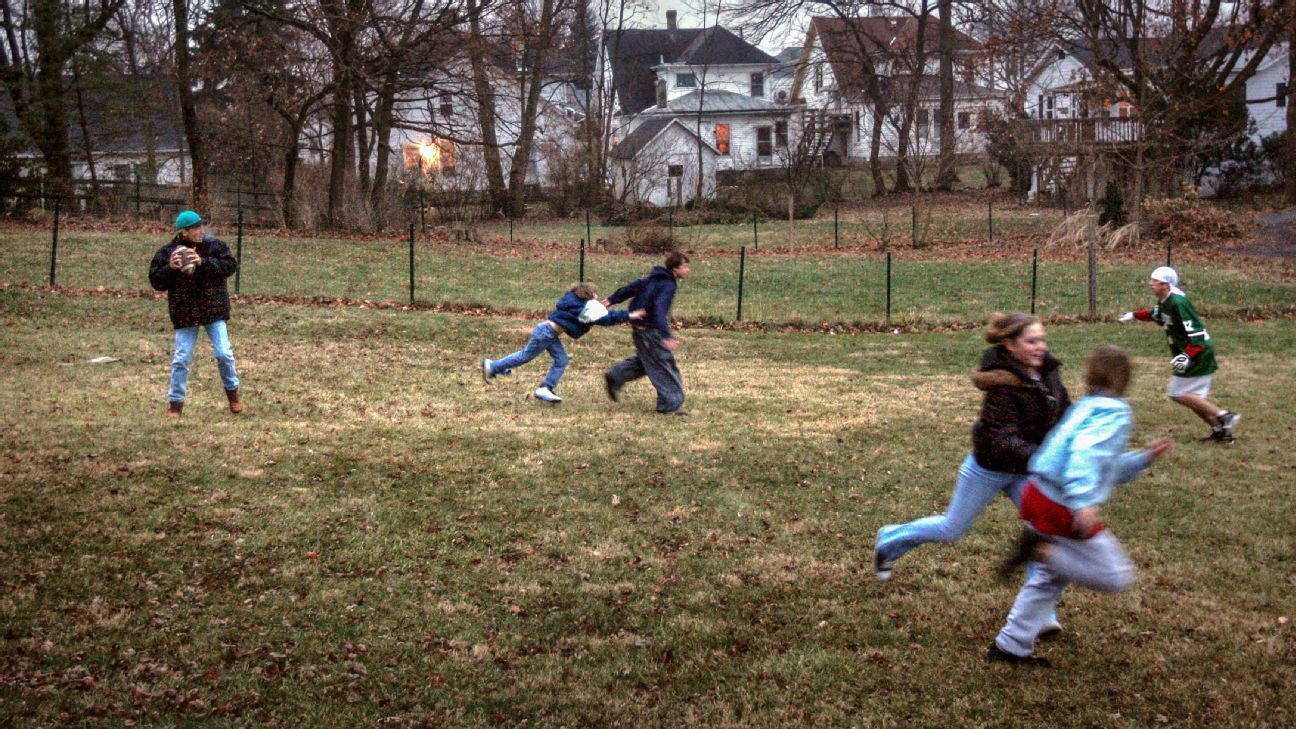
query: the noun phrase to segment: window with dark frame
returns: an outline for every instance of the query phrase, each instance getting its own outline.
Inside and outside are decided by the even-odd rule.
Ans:
[[[1278,82],[1276,85],[1275,94],[1276,98],[1275,103],[1277,107],[1285,107],[1287,104],[1288,84],[1284,82]]]
[[[753,97],[764,97],[764,80],[763,73],[756,72],[750,74],[750,95]]]
[[[915,122],[917,136],[920,140],[928,135],[930,120],[930,114],[928,109],[918,109]]]
[[[777,121],[774,127],[774,140],[776,148],[787,149],[788,145],[788,127],[786,121]]]
[[[772,127],[756,127],[757,153],[758,157],[763,157],[767,158],[772,156]]]
[[[683,164],[678,165],[668,165],[668,177],[675,178],[683,178]]]
[[[971,128],[971,112],[959,112],[957,116],[957,129],[964,130]]]
[[[439,114],[442,119],[449,120],[453,115],[453,107],[451,95],[447,92],[442,92],[439,97]]]
[[[697,85],[696,75],[692,73],[681,73],[676,75],[676,88],[695,88]]]
[[[720,155],[729,155],[730,151],[730,124],[717,124],[715,127],[716,148]]]

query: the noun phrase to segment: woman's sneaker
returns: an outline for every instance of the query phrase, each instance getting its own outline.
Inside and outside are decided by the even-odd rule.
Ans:
[[[536,398],[545,402],[554,403],[561,403],[563,399],[553,392],[549,387],[541,386],[534,391],[534,395]]]
[[[881,529],[879,531],[875,541],[875,546],[873,554],[873,566],[875,575],[878,580],[884,582],[891,579],[893,570],[893,562],[885,559],[879,547],[881,542]]]

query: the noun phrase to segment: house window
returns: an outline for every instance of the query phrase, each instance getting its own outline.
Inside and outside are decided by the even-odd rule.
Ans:
[[[1049,119],[1054,119],[1054,99],[1053,95],[1043,96],[1045,114],[1044,118]]]
[[[656,85],[656,98],[657,106],[663,108],[667,106],[667,97],[666,82],[659,80]]]
[[[756,127],[757,153],[758,157],[768,158],[772,156],[772,127]]]
[[[779,90],[776,95],[776,99],[779,104],[788,104],[788,92],[785,90]]]
[[[774,130],[774,140],[776,148],[787,149],[788,145],[788,127],[786,121],[780,121],[775,123]]]
[[[928,109],[918,109],[915,123],[916,125],[916,134],[919,139],[924,139],[928,135],[930,120],[930,113]]]
[[[676,88],[692,88],[696,87],[697,83],[696,75],[692,73],[681,73],[676,75]]]
[[[668,165],[668,177],[673,178],[683,178],[683,164],[679,165]]]
[[[720,155],[729,155],[730,151],[730,125],[726,124],[717,124],[715,130],[716,148]]]
[[[1287,83],[1281,82],[1276,84],[1275,94],[1276,98],[1275,102],[1277,107],[1285,107],[1287,102],[1287,93],[1288,95]]]
[[[816,92],[822,91],[824,83],[824,72],[822,63],[816,63],[814,69],[814,88]]]
[[[453,115],[452,97],[448,92],[442,92],[439,97],[439,113],[442,119],[449,121]]]
[[[404,167],[411,170],[417,170],[425,177],[438,170],[445,176],[453,176],[456,172],[456,148],[453,141],[445,139],[436,139],[429,142],[421,143],[408,143],[402,146],[402,155]]]
[[[971,112],[959,112],[957,116],[957,129],[964,130],[971,128]]]
[[[764,97],[764,80],[763,73],[752,73],[750,76],[750,95],[753,97]]]

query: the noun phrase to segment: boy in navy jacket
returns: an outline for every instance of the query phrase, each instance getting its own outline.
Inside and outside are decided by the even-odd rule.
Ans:
[[[690,271],[689,258],[678,250],[667,255],[664,266],[654,267],[648,275],[622,287],[607,298],[610,305],[631,298],[630,310],[637,311],[644,310],[644,319],[632,325],[635,355],[613,365],[605,374],[605,383],[608,396],[614,401],[619,400],[620,391],[625,384],[646,375],[657,391],[656,411],[661,414],[687,415],[681,408],[685,398],[682,379],[673,354],[678,342],[671,330],[669,316],[678,281],[687,277]]]
[[[554,310],[546,319],[535,326],[526,345],[520,350],[497,360],[483,359],[480,364],[483,381],[493,385],[496,375],[511,375],[513,368],[529,362],[545,350],[549,353],[553,362],[546,376],[534,393],[536,398],[549,403],[559,403],[563,399],[554,392],[570,360],[560,340],[562,333],[579,340],[593,325],[606,326],[622,323],[642,315],[639,311],[633,316],[625,310],[609,311],[597,300],[597,290],[592,283],[582,282],[575,285],[558,300]]]

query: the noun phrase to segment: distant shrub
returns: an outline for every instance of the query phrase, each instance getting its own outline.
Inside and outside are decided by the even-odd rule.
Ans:
[[[644,223],[628,224],[625,229],[627,245],[633,253],[645,255],[664,255],[678,248],[678,242],[673,236],[668,226],[658,222]]]
[[[1224,241],[1231,241],[1242,237],[1247,231],[1233,213],[1226,209],[1202,200],[1193,193],[1185,197],[1169,199],[1152,199],[1145,202],[1143,207],[1146,232],[1154,238],[1173,242],[1177,245],[1205,247],[1213,247]]]

